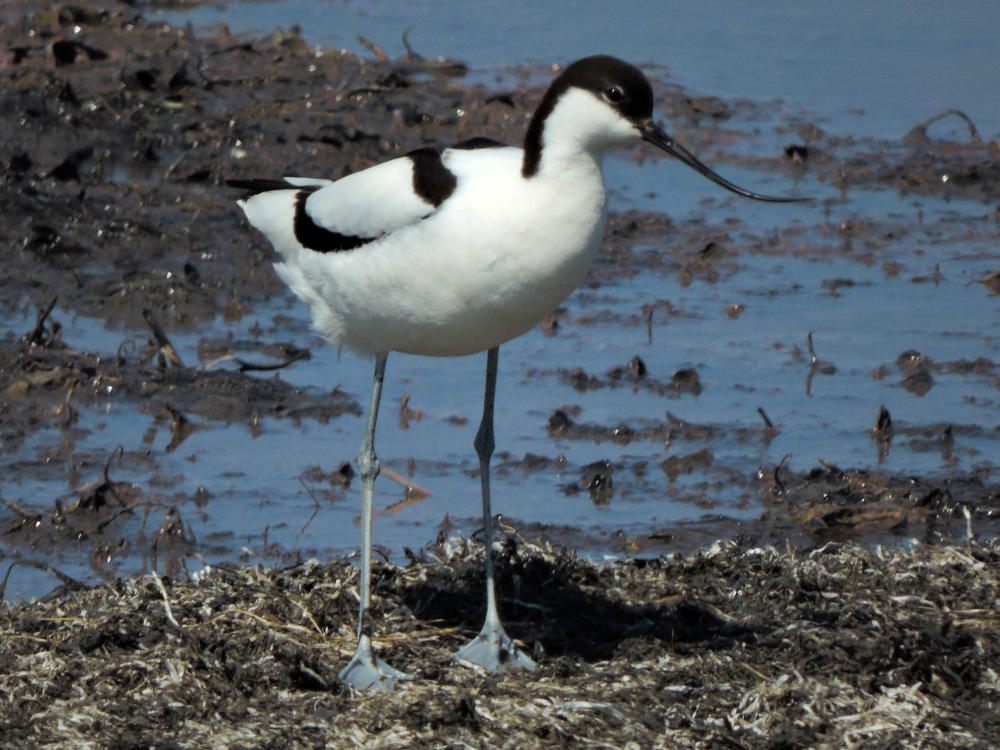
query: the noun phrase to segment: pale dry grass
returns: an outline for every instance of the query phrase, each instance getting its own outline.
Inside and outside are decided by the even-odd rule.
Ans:
[[[439,553],[402,568],[383,564],[377,572],[379,647],[389,661],[418,675],[393,694],[351,694],[334,679],[352,650],[357,574],[349,564],[309,562],[291,569],[218,569],[185,584],[147,577],[6,608],[0,617],[0,728],[4,747],[404,748],[423,747],[789,748],[794,747],[986,748],[997,745],[1000,658],[997,597],[1000,555],[997,544],[894,551],[830,545],[806,555],[722,543],[681,559],[597,566],[547,548],[504,545],[504,576],[520,579],[521,597],[501,596],[514,633],[541,641],[547,652],[537,673],[487,677],[454,664],[447,655],[476,629],[482,548],[452,539]],[[579,595],[606,609],[614,629],[588,640],[587,612],[577,612],[582,631],[563,637]],[[436,596],[455,609],[450,620],[430,617]],[[553,590],[537,596],[545,579]],[[666,632],[653,619],[671,623]]]

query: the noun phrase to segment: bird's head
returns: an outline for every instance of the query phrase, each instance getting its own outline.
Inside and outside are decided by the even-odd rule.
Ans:
[[[597,152],[635,144],[645,141],[664,151],[719,185],[742,196],[768,202],[795,202],[809,199],[765,196],[739,187],[720,176],[674,140],[653,118],[654,99],[652,87],[644,74],[635,66],[611,56],[597,55],[579,60],[571,64],[552,82],[530,123],[525,143],[524,175],[529,178],[539,170],[543,148],[556,145],[561,141],[577,143],[588,150]]]

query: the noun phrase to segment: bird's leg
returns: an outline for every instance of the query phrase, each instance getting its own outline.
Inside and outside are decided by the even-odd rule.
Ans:
[[[485,623],[479,635],[453,655],[459,661],[479,666],[491,673],[520,668],[532,670],[537,666],[506,634],[497,611],[494,578],[493,549],[493,523],[490,500],[490,460],[495,446],[493,424],[498,358],[498,347],[488,350],[483,417],[474,443],[480,462],[480,468],[485,539],[485,562],[487,593],[487,610]]]
[[[371,593],[371,560],[374,481],[379,473],[379,465],[374,449],[374,439],[387,355],[381,354],[376,359],[373,388],[369,413],[363,440],[357,459],[359,469],[362,504],[362,554],[360,592],[360,605],[357,648],[350,662],[338,675],[341,681],[359,690],[371,688],[384,691],[392,691],[397,680],[412,679],[412,677],[396,670],[374,656],[371,641],[371,624],[369,612]]]

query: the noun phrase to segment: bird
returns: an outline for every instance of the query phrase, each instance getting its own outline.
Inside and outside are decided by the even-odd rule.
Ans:
[[[489,462],[495,446],[493,423],[499,347],[533,328],[559,306],[582,281],[601,245],[609,205],[601,168],[606,152],[646,142],[657,147],[729,191],[754,200],[785,203],[809,199],[763,195],[738,187],[706,166],[654,121],[654,94],[649,80],[636,66],[611,56],[598,54],[568,64],[551,83],[530,120],[521,148],[479,136],[442,149],[425,147],[335,180],[307,177],[226,180],[229,185],[249,192],[238,202],[250,223],[272,243],[281,259],[273,268],[295,295],[309,306],[314,328],[331,343],[374,360],[374,376],[365,429],[358,458],[362,513],[360,600],[356,651],[338,677],[353,688],[392,691],[398,681],[413,678],[378,659],[372,648],[371,597],[372,507],[379,465],[373,444],[388,354],[395,352],[445,358],[487,352],[483,415],[473,444],[479,459],[484,532],[487,611],[482,631],[453,655],[459,662],[493,672],[536,669],[535,661],[507,635],[499,616],[495,594]]]

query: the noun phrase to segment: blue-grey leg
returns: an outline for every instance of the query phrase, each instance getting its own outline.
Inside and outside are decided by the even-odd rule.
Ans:
[[[397,680],[413,679],[412,677],[389,666],[373,655],[371,640],[371,624],[369,611],[371,592],[371,555],[374,482],[380,471],[374,448],[374,438],[387,356],[383,354],[376,358],[373,388],[366,429],[357,459],[359,471],[362,506],[361,522],[362,526],[360,605],[357,648],[350,662],[338,675],[341,681],[359,690],[371,688],[384,691],[392,691]]]
[[[493,422],[499,348],[488,350],[483,417],[474,443],[480,462],[484,530],[485,534],[485,562],[487,593],[487,611],[485,623],[479,635],[453,655],[458,661],[478,666],[491,673],[520,668],[532,670],[537,666],[506,634],[497,611],[494,578],[493,549],[493,522],[490,499],[490,460],[495,446]]]

